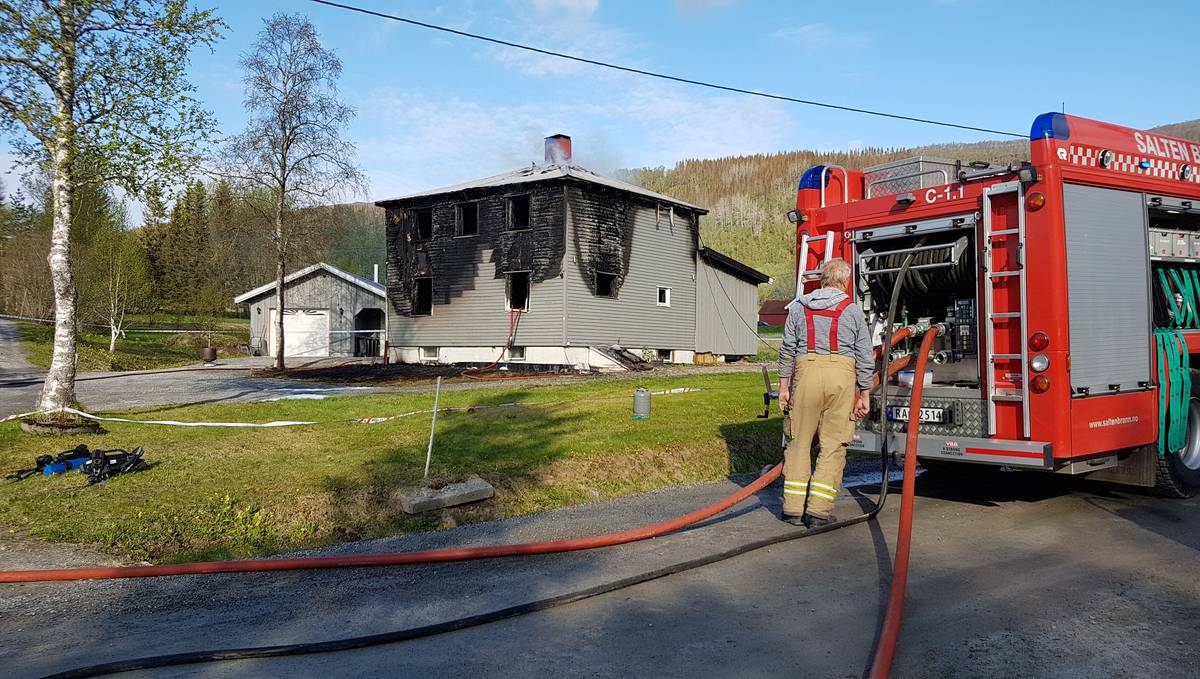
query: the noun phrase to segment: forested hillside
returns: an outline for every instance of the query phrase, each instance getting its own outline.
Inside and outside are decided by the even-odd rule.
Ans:
[[[232,297],[274,279],[275,265],[272,219],[263,197],[231,188],[227,183],[193,181],[170,201],[151,195],[146,202],[142,224],[129,224],[124,207],[108,187],[86,184],[76,191],[72,246],[78,281],[81,322],[106,325],[118,306],[121,314],[166,312],[211,317],[232,311]],[[48,263],[50,219],[45,181],[34,178],[24,190],[7,197],[0,191],[0,313],[47,319],[54,311]],[[326,207],[296,209],[289,217],[293,228],[288,266],[290,271],[320,260],[369,278],[374,264],[385,264],[383,211],[366,202]]]
[[[834,163],[855,169],[916,155],[1004,163],[1028,159],[1028,143],[1020,139],[1008,142],[986,142],[971,144],[942,144],[909,149],[893,148],[871,148],[850,152],[795,151],[711,159],[681,161],[672,168],[645,168],[624,172],[624,178],[651,189],[709,209],[710,213],[701,220],[701,231],[705,244],[761,270],[774,278],[774,285],[759,288],[763,298],[788,299],[794,289],[793,259],[794,229],[786,218],[786,212],[795,206],[796,182],[804,170],[818,164]],[[1200,119],[1153,128],[1162,134],[1200,140]]]

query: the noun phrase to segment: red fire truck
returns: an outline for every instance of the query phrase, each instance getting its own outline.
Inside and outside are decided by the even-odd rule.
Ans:
[[[788,217],[797,225],[797,294],[812,287],[822,262],[840,256],[854,266],[853,291],[883,342],[892,292],[898,288],[893,328],[943,324],[926,376],[900,374],[899,379],[922,379],[927,386],[919,412],[912,412],[900,383],[856,434],[853,449],[878,452],[886,435],[891,450],[904,453],[901,432],[910,418],[921,418],[918,458],[929,468],[959,462],[1070,474],[1147,487],[1175,496],[1194,495],[1200,484],[1200,372],[1191,369],[1189,359],[1200,347],[1200,144],[1059,113],[1047,113],[1034,120],[1030,136],[1031,161],[1004,165],[920,157],[856,171],[831,164],[810,168],[799,181],[797,207]],[[913,347],[910,340],[894,347],[888,360],[903,362]]]

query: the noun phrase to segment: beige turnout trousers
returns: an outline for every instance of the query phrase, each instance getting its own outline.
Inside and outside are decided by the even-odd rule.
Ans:
[[[783,474],[785,479],[783,512],[790,515],[808,514],[824,518],[831,514],[836,496],[841,485],[846,457],[846,448],[853,436],[855,425],[853,407],[856,394],[854,357],[810,354],[797,356],[791,406],[786,422],[791,437],[786,449]],[[814,435],[819,436],[819,452],[814,470],[811,459]]]

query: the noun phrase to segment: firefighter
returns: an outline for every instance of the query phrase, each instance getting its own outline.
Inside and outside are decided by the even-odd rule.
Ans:
[[[820,288],[810,294],[801,296],[791,305],[785,327],[779,361],[779,402],[790,437],[785,451],[784,474],[783,521],[812,528],[837,521],[832,513],[842,480],[847,446],[853,435],[856,420],[869,412],[869,393],[873,368],[873,347],[864,312],[845,292],[851,273],[850,266],[840,258],[824,264],[820,273]],[[818,436],[819,450],[814,468],[811,458],[814,436]]]

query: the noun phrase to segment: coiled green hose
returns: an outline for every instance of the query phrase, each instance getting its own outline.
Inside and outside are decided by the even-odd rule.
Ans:
[[[1158,450],[1160,456],[1179,452],[1185,446],[1188,421],[1188,407],[1191,396],[1190,369],[1185,339],[1178,329],[1156,329],[1154,333],[1157,350],[1157,365],[1159,389],[1159,425]]]

